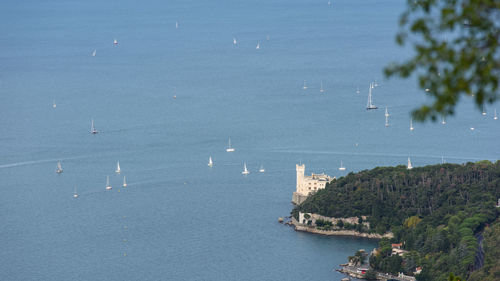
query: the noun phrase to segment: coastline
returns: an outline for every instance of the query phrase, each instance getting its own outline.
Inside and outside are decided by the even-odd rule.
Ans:
[[[289,224],[294,226],[295,231],[299,231],[328,236],[349,236],[373,239],[392,238],[393,234],[389,232],[382,235],[375,233],[363,233],[352,230],[320,230],[314,227],[304,225],[299,223],[296,219],[292,217]]]

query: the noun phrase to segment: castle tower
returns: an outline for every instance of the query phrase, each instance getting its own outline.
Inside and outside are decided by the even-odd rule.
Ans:
[[[296,192],[300,192],[300,188],[303,182],[305,173],[305,164],[300,165],[296,164],[297,184],[296,182]]]

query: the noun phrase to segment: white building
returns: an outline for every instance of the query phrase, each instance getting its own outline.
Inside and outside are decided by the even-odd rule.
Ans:
[[[327,183],[331,182],[334,179],[323,173],[321,174],[316,174],[312,173],[311,176],[305,176],[305,164],[299,165],[297,163],[296,168],[297,181],[296,184],[296,190],[293,194],[292,201],[295,204],[301,204],[310,194],[314,193],[319,190],[325,188]]]

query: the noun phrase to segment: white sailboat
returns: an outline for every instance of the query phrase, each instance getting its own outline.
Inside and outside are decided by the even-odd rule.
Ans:
[[[494,118],[492,119],[497,120],[498,119],[496,109],[495,107],[494,112]]]
[[[208,165],[209,167],[213,167],[214,163],[213,165],[212,157],[210,155]]]
[[[233,45],[237,45],[237,40],[234,36],[233,39]]]
[[[94,124],[94,120],[92,118],[91,123],[91,134],[97,134],[98,132],[95,128]]]
[[[53,100],[53,106],[52,104],[53,108],[57,108],[55,107],[57,106],[55,100]]]
[[[443,115],[442,118],[441,124],[444,125],[446,124],[445,118]]]
[[[360,90],[358,85],[357,87],[356,94],[360,94]]]
[[[79,196],[77,192],[77,188],[75,185],[74,190],[74,192],[73,197],[76,198]]]
[[[127,187],[126,177],[124,175],[123,181],[123,185],[121,186],[126,187]]]
[[[320,83],[320,93],[323,93],[324,92],[322,80]]]
[[[258,41],[258,43],[256,47],[257,50],[261,49],[260,48],[260,41]]]
[[[117,167],[115,171],[117,174],[120,174],[121,172],[119,161],[117,161]]]
[[[412,124],[412,117],[410,120],[410,131],[413,131],[414,129],[413,125]]]
[[[250,173],[247,168],[246,163],[244,163],[244,170],[242,172],[243,175],[248,175]]]
[[[343,166],[343,162],[341,160],[341,164],[339,168],[337,168],[341,171],[343,171],[347,169]]]
[[[97,56],[96,55],[96,50],[95,48],[91,55],[93,57]]]
[[[306,84],[306,80],[304,80],[303,85],[303,90],[307,90],[307,88],[308,88]]]
[[[113,44],[115,45],[119,44],[118,43],[117,39],[114,39]]]
[[[226,149],[227,152],[234,152],[235,150],[231,145],[231,140],[229,137],[228,142],[228,147]]]
[[[61,163],[59,160],[57,164],[56,173],[57,173],[59,174],[63,172],[62,165],[61,167]]]
[[[109,180],[109,176],[107,176],[107,180],[105,189],[108,190],[112,189],[112,185],[111,187]]]
[[[388,118],[389,116],[388,109],[386,106],[385,111],[385,127],[388,127],[389,125]]]
[[[368,110],[377,109],[378,107],[374,105],[373,106],[372,99],[372,89],[375,87],[373,82],[371,83],[370,84],[369,89],[369,93],[368,98],[367,105],[366,109]]]
[[[179,27],[179,23],[177,20],[175,23],[175,28],[178,29]]]
[[[261,165],[259,171],[260,173],[264,173],[265,171],[265,170],[262,164]]]
[[[410,157],[408,157],[407,169],[410,170],[413,168],[411,162]]]
[[[482,110],[482,115],[485,116],[486,114],[485,108],[483,105]]]

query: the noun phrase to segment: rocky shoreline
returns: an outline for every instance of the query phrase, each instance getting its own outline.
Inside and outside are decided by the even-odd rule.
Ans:
[[[323,235],[330,236],[350,236],[366,238],[374,239],[391,238],[393,237],[393,233],[389,232],[382,235],[375,233],[363,233],[352,230],[320,230],[313,226],[307,226],[299,223],[296,219],[292,217],[288,224],[294,226],[295,231],[300,231]]]

